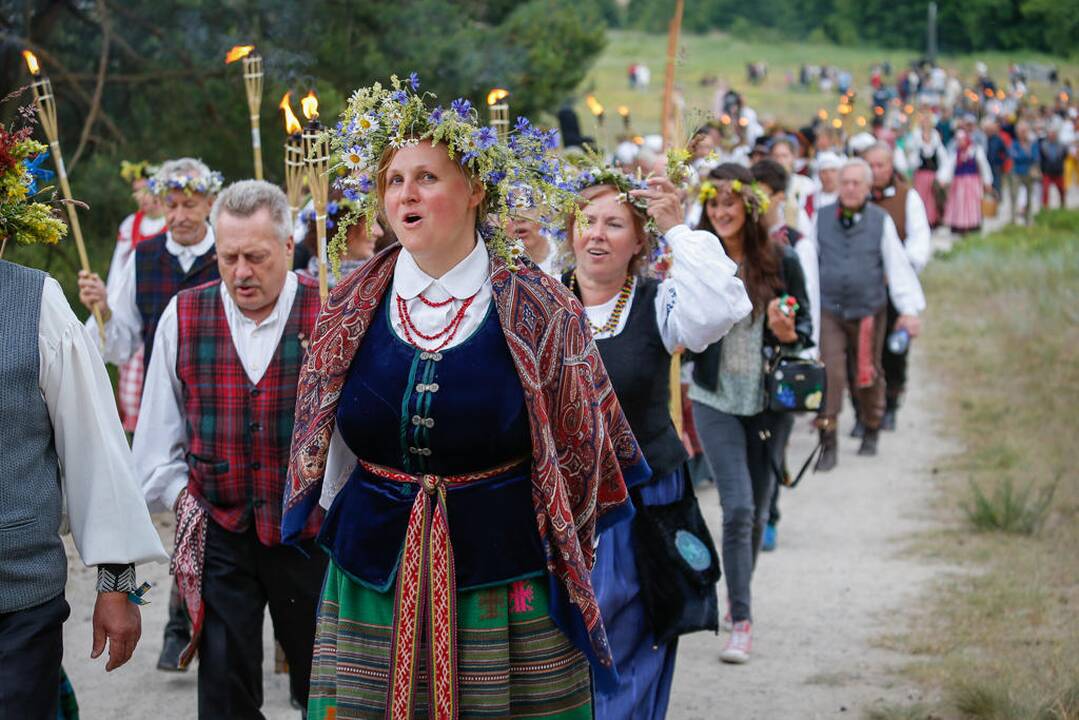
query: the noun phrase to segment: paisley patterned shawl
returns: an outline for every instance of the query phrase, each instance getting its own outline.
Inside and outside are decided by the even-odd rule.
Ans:
[[[611,386],[580,304],[556,281],[530,264],[516,273],[492,253],[490,267],[495,307],[524,391],[533,443],[533,500],[550,573],[558,578],[582,618],[596,660],[605,670],[614,667],[590,578],[596,530],[628,517],[632,512],[625,487],[648,469]],[[379,254],[333,289],[321,312],[298,386],[295,427],[284,503],[283,539],[288,542],[303,526],[309,513],[317,506],[336,415],[337,405],[351,362],[392,279],[399,248],[395,245]]]

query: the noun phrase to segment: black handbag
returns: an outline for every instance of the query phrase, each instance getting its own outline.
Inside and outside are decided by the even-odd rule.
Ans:
[[[719,558],[687,473],[683,470],[684,491],[680,500],[664,505],[644,505],[637,489],[631,492],[636,508],[633,530],[633,545],[643,600],[657,646],[665,644],[682,635],[704,630],[719,631],[718,603],[716,586],[721,576]]]
[[[765,379],[765,388],[768,400],[768,409],[774,412],[817,412],[824,402],[827,380],[824,364],[815,360],[784,356],[778,353],[768,367]]]

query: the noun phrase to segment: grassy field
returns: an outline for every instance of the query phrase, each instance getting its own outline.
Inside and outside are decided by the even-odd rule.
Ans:
[[[1079,262],[1079,212],[1043,213],[1032,228],[1013,227],[984,238],[967,240],[944,259],[931,264],[924,278],[930,305],[923,342],[930,351],[931,368],[946,381],[945,411],[949,429],[961,439],[964,449],[939,470],[940,496],[937,508],[941,530],[918,540],[917,552],[958,565],[964,570],[943,583],[915,615],[912,630],[887,638],[885,643],[920,657],[907,671],[938,692],[939,707],[877,709],[869,718],[923,720],[938,718],[1073,720],[1079,717],[1079,502],[1079,445],[1074,436],[1079,410]]]
[[[702,76],[717,76],[743,93],[749,104],[764,118],[770,117],[787,124],[804,125],[822,107],[835,114],[837,95],[789,89],[786,74],[796,78],[800,64],[832,64],[853,73],[856,87],[865,97],[871,65],[887,60],[898,70],[918,56],[916,52],[740,38],[723,34],[683,35],[677,57],[676,81],[685,94],[688,126],[704,118],[713,105],[714,88],[701,86]],[[615,109],[620,105],[629,107],[634,131],[642,133],[658,132],[666,62],[667,36],[636,32],[610,31],[608,45],[579,89],[581,98],[577,106],[586,135],[595,131],[583,98],[591,92],[606,109],[608,131],[613,136],[622,126]],[[957,68],[968,81],[973,80],[975,61],[985,61],[998,82],[1006,81],[1008,62],[1057,63],[1063,77],[1079,78],[1079,64],[1030,53],[1012,54],[986,53],[940,58],[943,66]],[[651,69],[651,87],[644,92],[629,89],[626,70],[631,63],[644,63]],[[745,63],[766,61],[770,70],[767,80],[756,87],[745,80]],[[1048,98],[1051,88],[1036,85],[1031,90]],[[856,106],[856,114],[866,109],[865,105]]]

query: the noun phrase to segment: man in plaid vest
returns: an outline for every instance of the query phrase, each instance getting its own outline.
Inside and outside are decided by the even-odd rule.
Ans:
[[[133,448],[136,471],[151,509],[175,508],[178,516],[173,569],[192,622],[192,641],[180,659],[185,667],[197,649],[200,655],[198,693],[199,717],[260,717],[263,617],[268,603],[276,635],[288,659],[292,694],[306,705],[317,608],[326,559],[314,542],[318,517],[307,526],[300,549],[280,544],[281,509],[291,440],[298,375],[320,306],[317,284],[291,272],[293,247],[287,199],[281,190],[266,182],[250,180],[233,183],[217,199],[210,218],[217,235],[217,263],[222,279],[177,293],[160,317]]]
[[[79,272],[80,301],[89,309],[99,306],[105,319],[106,339],[102,354],[106,361],[122,366],[142,350],[144,368],[149,364],[156,327],[167,304],[179,290],[194,287],[218,278],[213,229],[206,223],[216,192],[220,190],[222,177],[195,158],[181,158],[165,162],[149,180],[147,190],[161,199],[165,212],[165,231],[139,242],[131,258],[116,272],[110,270],[108,290],[97,273]],[[170,613],[157,666],[162,670],[179,670],[179,654],[190,639],[188,624],[175,585],[170,600]],[[87,327],[94,331],[94,317],[87,319]]]

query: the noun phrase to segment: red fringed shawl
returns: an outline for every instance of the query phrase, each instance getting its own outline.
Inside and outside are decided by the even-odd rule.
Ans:
[[[622,471],[637,473],[646,465],[615,395],[579,303],[557,281],[530,265],[516,272],[492,254],[490,274],[497,313],[523,387],[533,443],[532,460],[533,498],[539,531],[547,556],[548,570],[561,581],[570,600],[580,612],[598,663],[611,669],[611,655],[590,578],[594,557],[594,539],[599,518],[612,511],[628,512],[628,498]],[[322,310],[299,381],[294,432],[285,498],[285,540],[293,527],[303,527],[303,519],[295,514],[313,511],[320,493],[339,397],[350,366],[385,292],[391,284],[399,248],[395,246],[379,254],[334,288]]]

